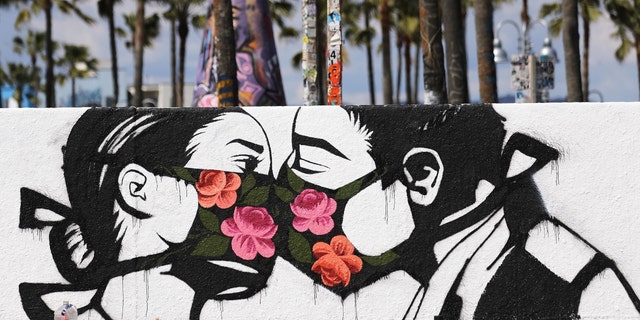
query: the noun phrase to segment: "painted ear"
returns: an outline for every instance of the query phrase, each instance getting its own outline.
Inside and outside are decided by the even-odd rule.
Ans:
[[[405,156],[403,162],[403,169],[407,185],[408,192],[411,199],[414,203],[425,206],[431,204],[437,196],[441,184],[443,173],[443,166],[442,161],[438,153],[434,150],[427,148],[412,148]]]
[[[121,206],[135,209],[135,210],[143,213],[150,214],[151,210],[150,200],[148,198],[154,182],[154,175],[140,165],[131,163],[124,167],[121,171],[118,178],[120,198],[124,203],[121,203]]]

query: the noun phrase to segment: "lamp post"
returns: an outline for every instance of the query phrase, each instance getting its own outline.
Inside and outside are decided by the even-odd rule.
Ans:
[[[556,51],[552,48],[548,26],[544,20],[536,20],[529,24],[524,24],[520,25],[512,20],[503,20],[496,27],[496,36],[493,41],[494,62],[499,63],[504,63],[509,61],[511,65],[511,88],[516,91],[515,103],[549,102],[549,94],[548,90],[554,88],[554,65],[559,62]],[[515,27],[518,32],[518,53],[511,56],[510,60],[507,59],[507,53],[502,47],[502,43],[499,35],[501,28],[506,25],[511,25]],[[533,54],[530,33],[531,27],[536,24],[539,24],[545,27],[547,34],[543,42],[543,46],[538,56]]]

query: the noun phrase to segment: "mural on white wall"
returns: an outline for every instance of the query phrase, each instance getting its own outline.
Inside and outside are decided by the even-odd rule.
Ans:
[[[20,318],[47,319],[63,300],[75,304],[82,319],[422,319],[542,319],[640,317],[638,234],[640,201],[634,196],[640,172],[636,169],[639,131],[637,106],[629,104],[608,109],[595,106],[532,106],[304,107],[165,110],[131,109],[49,110],[25,113],[4,111],[3,174],[9,179],[3,197],[3,251],[8,261],[2,270],[16,277],[2,280],[2,302],[17,307]],[[42,123],[41,129],[33,132],[32,124]]]

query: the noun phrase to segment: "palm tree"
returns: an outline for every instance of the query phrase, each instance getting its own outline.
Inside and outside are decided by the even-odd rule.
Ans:
[[[177,96],[176,87],[176,67],[177,63],[176,54],[176,12],[174,2],[171,0],[166,0],[161,2],[169,5],[169,9],[163,13],[163,17],[170,22],[170,66],[171,88],[171,106],[177,106],[176,101]]]
[[[638,72],[638,84],[640,88],[640,3],[636,0],[606,0],[605,3],[606,8],[611,18],[618,28],[611,36],[620,40],[620,45],[615,52],[616,59],[621,63],[633,48],[636,52],[636,60]]]
[[[135,71],[134,78],[134,88],[135,92],[133,102],[133,106],[142,106],[142,55],[138,56],[139,53],[143,54],[143,48],[151,47],[155,38],[157,38],[160,32],[160,18],[157,13],[145,18],[141,32],[137,27],[139,18],[138,17],[138,12],[135,13],[127,14],[123,15],[126,24],[130,32],[130,40],[125,42],[125,46],[130,49],[133,48],[134,52],[134,67]]]
[[[32,78],[32,73],[31,69],[28,65],[13,63],[7,63],[8,73],[6,79],[9,84],[13,86],[14,90],[14,97],[18,103],[18,107],[22,107],[22,100],[23,92],[24,88],[28,85]]]
[[[582,85],[583,101],[588,101],[589,83],[589,67],[590,29],[591,23],[597,20],[602,14],[599,8],[600,4],[600,0],[579,0],[579,10],[582,21],[582,37],[583,41],[582,54]],[[553,37],[557,37],[562,29],[562,3],[545,3],[541,8],[540,13],[540,18],[552,17],[549,23],[549,30]]]
[[[441,104],[447,102],[447,96],[444,61],[444,55],[442,41],[442,34],[440,14],[440,10],[438,0],[419,0],[420,20],[420,26],[422,42],[423,62],[424,69],[423,73],[424,83],[424,102],[427,104]]]
[[[498,101],[497,87],[496,68],[493,53],[493,1],[489,0],[475,0],[473,6],[475,13],[475,20],[477,51],[479,86],[481,99],[483,103],[490,103]]]
[[[356,3],[351,1],[343,1],[343,16],[348,16],[355,21],[350,21],[344,18],[344,38],[352,44],[356,46],[364,46],[366,50],[367,61],[368,79],[370,98],[370,104],[376,105],[375,94],[374,74],[372,52],[372,40],[376,34],[376,30],[370,25],[371,13],[376,9],[374,2],[371,0],[364,0],[360,3]],[[364,19],[364,27],[360,28],[355,22],[361,15]]]
[[[37,14],[41,11],[45,12],[46,35],[46,44],[45,48],[46,54],[46,90],[46,107],[55,107],[55,87],[54,64],[54,60],[53,56],[54,48],[52,37],[52,11],[54,7],[58,7],[60,11],[66,14],[73,13],[79,17],[85,22],[89,24],[93,23],[94,19],[86,15],[83,11],[78,8],[76,1],[64,0],[35,0],[27,2],[31,4],[19,12],[16,18],[15,23],[16,28],[25,23],[30,22],[32,12]]]
[[[465,38],[465,34],[462,16],[462,0],[448,0],[442,2],[442,6],[444,30],[444,34],[446,49],[448,84],[448,101],[451,103],[465,103],[469,102],[469,95],[467,75],[467,64]]]
[[[137,0],[136,6],[135,21],[133,32],[134,60],[134,87],[133,106],[142,106],[143,97],[142,88],[143,63],[144,49],[146,37],[146,33],[145,4],[145,0]]]
[[[67,68],[67,74],[71,79],[72,92],[71,99],[71,106],[76,107],[75,80],[78,78],[84,78],[92,76],[97,71],[98,60],[91,56],[88,47],[68,44],[64,44],[64,55],[58,60],[57,65]]]
[[[179,62],[177,82],[177,87],[176,106],[183,106],[184,82],[185,57],[186,55],[186,42],[189,31],[189,24],[192,23],[197,28],[203,28],[206,20],[205,15],[198,15],[193,12],[193,7],[202,5],[205,1],[203,0],[173,0],[173,8],[177,25],[177,34],[180,39],[179,46]]]
[[[583,101],[580,67],[579,37],[578,22],[578,0],[562,0],[563,14],[563,41],[565,57],[565,67],[567,86],[567,98],[569,102],[579,102]]]
[[[35,103],[37,104],[38,89],[40,86],[40,77],[38,73],[37,60],[39,56],[42,60],[45,56],[41,53],[44,51],[46,44],[46,34],[43,32],[37,32],[30,29],[25,39],[18,37],[14,37],[13,42],[14,45],[13,50],[19,54],[25,53],[29,56],[31,64],[31,72],[32,72],[30,84],[34,90]],[[54,48],[58,45],[54,43]]]
[[[390,0],[380,0],[379,11],[381,28],[382,40],[381,47],[382,45],[382,69],[383,101],[384,104],[391,104],[393,100],[393,85],[391,73],[391,52],[390,35],[391,23]]]
[[[237,70],[235,55],[235,49],[236,45],[233,26],[233,20],[231,0],[214,0],[215,27],[215,38],[217,41],[215,48],[218,64],[218,73],[217,94],[219,101],[219,106],[223,107],[238,106],[238,93]]]
[[[107,19],[109,27],[109,39],[111,55],[112,80],[113,86],[113,98],[115,103],[117,104],[119,97],[118,63],[117,54],[116,37],[116,33],[114,9],[115,4],[121,2],[121,0],[98,0],[98,12],[101,17]]]

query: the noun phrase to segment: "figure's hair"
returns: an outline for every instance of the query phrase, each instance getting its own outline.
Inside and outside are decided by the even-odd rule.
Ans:
[[[68,280],[72,281],[99,266],[117,261],[121,246],[121,226],[117,224],[119,212],[114,212],[114,204],[119,195],[118,178],[120,172],[127,164],[135,163],[157,174],[163,174],[161,168],[184,167],[189,157],[186,147],[196,131],[217,116],[210,110],[193,109],[180,112],[172,112],[167,110],[125,109],[90,109],[75,124],[64,147],[63,168],[71,210],[71,217],[67,219],[69,224],[58,226],[66,230],[55,230],[56,237],[52,237],[52,251],[59,269]],[[76,246],[86,244],[86,250],[81,259],[92,259],[86,268],[78,269],[70,259]],[[74,235],[84,243],[69,243]],[[239,111],[226,109],[220,112]],[[65,275],[63,270],[70,270]]]
[[[505,119],[494,111],[490,105],[446,106],[403,106],[368,109],[353,107],[349,110],[371,133],[372,154],[378,168],[384,167],[389,172],[383,178],[383,188],[398,180],[403,181],[404,177],[402,168],[404,156],[414,147],[425,147],[437,151],[442,160],[445,169],[438,196],[432,206],[445,211],[458,210],[473,203],[475,199],[475,190],[480,180],[486,180],[495,185],[500,184],[500,162],[505,132],[503,123]]]

